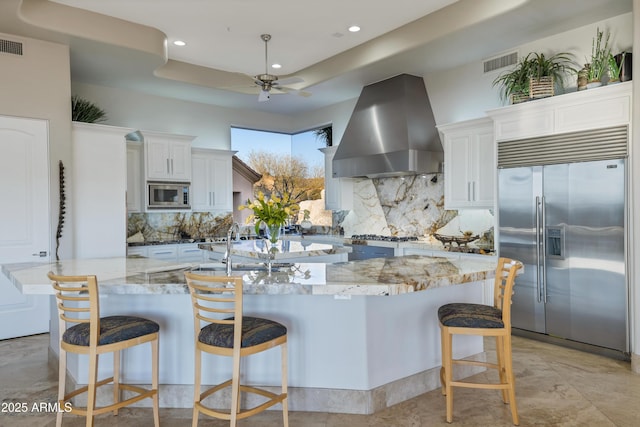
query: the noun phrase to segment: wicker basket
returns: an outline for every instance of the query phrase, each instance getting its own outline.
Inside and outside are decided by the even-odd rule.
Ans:
[[[554,95],[554,81],[552,76],[546,76],[539,79],[535,78],[530,78],[529,87],[529,97],[533,99],[549,97]]]
[[[530,96],[527,94],[519,93],[515,93],[510,95],[511,97],[511,103],[513,104],[517,104],[528,101],[530,100]]]

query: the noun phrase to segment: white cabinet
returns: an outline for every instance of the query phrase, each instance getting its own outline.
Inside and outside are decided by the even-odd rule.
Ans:
[[[148,247],[146,246],[128,246],[127,249],[127,256],[138,256],[147,257],[148,255]]]
[[[74,228],[70,234],[73,238],[74,258],[90,258],[124,256],[126,249],[126,229],[127,154],[125,137],[132,129],[104,125],[72,122],[72,167],[67,170],[73,174],[66,179],[71,184],[67,188],[72,193],[67,195],[68,202],[67,207],[72,210],[71,215],[72,220],[64,225]]]
[[[169,261],[178,261],[178,245],[174,244],[169,244],[167,245],[163,245],[147,246],[147,257],[151,258]]]
[[[202,250],[198,248],[198,243],[179,244],[152,245],[132,246],[127,247],[127,255],[132,256],[134,255],[174,262],[202,262],[204,255]]]
[[[353,208],[353,180],[349,178],[334,178],[332,172],[332,161],[338,146],[333,146],[320,149],[325,155],[325,209],[330,210],[347,210]]]
[[[180,181],[187,182],[191,180],[191,143],[194,137],[176,135],[160,134],[144,131],[143,134],[145,147],[144,152],[147,180]]]
[[[444,189],[445,209],[476,208],[494,208],[494,190],[496,169],[495,156],[495,144],[493,132],[493,124],[490,118],[484,118],[437,127],[443,135],[445,164],[444,171]]]
[[[193,211],[212,211],[216,210],[233,211],[232,159],[234,152],[221,150],[201,149],[194,148],[191,155],[192,167],[191,198],[191,206]]]
[[[495,125],[495,141],[507,141],[601,128],[627,124],[631,121],[632,98],[632,81],[581,91],[575,92],[505,107],[489,111],[488,115],[493,118]]]
[[[204,252],[198,247],[198,243],[191,244],[182,244],[178,245],[178,262],[202,262],[204,259]]]
[[[144,185],[143,180],[143,148],[141,143],[137,142],[127,142],[127,191],[126,195],[127,211],[130,213],[143,211],[143,204],[144,196],[143,189]]]

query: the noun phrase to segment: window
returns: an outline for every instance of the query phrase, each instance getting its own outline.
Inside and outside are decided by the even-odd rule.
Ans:
[[[252,169],[263,177],[253,184],[251,193],[247,194],[247,185],[237,182],[240,178],[234,173],[234,220],[245,220],[237,210],[237,206],[246,203],[247,198],[253,198],[259,190],[266,195],[276,194],[279,198],[285,194],[301,206],[301,211],[307,209],[311,211],[311,219],[314,224],[331,225],[330,212],[324,211],[324,203],[322,197],[324,186],[324,154],[317,149],[327,146],[325,141],[318,137],[313,130],[298,133],[293,135],[280,133],[245,129],[231,127],[231,148],[237,152],[236,156]]]

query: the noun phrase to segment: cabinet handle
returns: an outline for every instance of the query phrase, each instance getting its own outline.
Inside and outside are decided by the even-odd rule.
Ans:
[[[477,200],[476,195],[476,181],[473,181],[472,184],[472,200],[475,201]]]
[[[211,201],[210,205],[213,206],[215,205],[215,192],[211,191],[213,192],[210,192],[211,196]]]
[[[167,174],[170,174],[170,172],[169,159],[167,158],[166,160]]]
[[[174,171],[174,167],[173,160],[172,158],[170,162],[171,164],[171,172],[170,172],[173,176]]]
[[[467,201],[471,201],[471,182],[468,182],[467,189]]]

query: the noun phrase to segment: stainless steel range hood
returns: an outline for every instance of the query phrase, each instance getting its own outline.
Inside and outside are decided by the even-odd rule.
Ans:
[[[333,177],[383,177],[440,172],[443,160],[443,151],[422,77],[404,74],[398,76],[364,87],[333,159]]]

